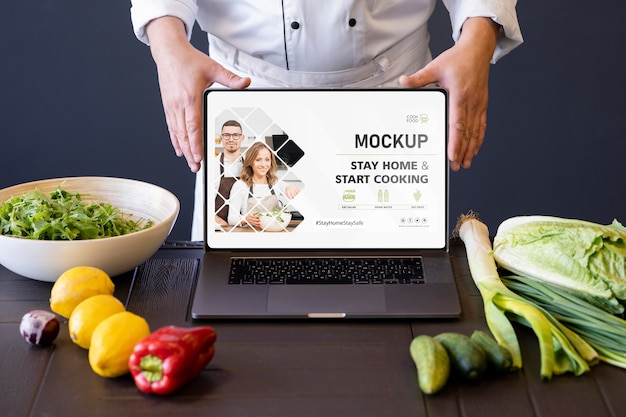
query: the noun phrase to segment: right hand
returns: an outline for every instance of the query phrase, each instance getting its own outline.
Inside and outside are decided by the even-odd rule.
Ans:
[[[260,228],[261,226],[261,220],[259,216],[255,214],[249,214],[245,217],[245,221],[242,222],[243,225],[248,224],[255,228]]]
[[[162,100],[171,141],[177,155],[185,157],[191,171],[198,172],[203,156],[203,145],[202,130],[203,126],[202,101],[204,90],[216,82],[228,88],[239,89],[247,88],[250,84],[250,78],[240,77],[224,68],[204,53],[198,50],[188,41],[183,24],[179,19],[172,17],[164,17],[152,21],[147,28],[152,54],[156,63]]]
[[[422,69],[411,75],[400,77],[400,84],[406,88],[417,88],[432,84],[438,84],[450,92],[449,120],[450,132],[448,152],[451,170],[458,171],[461,167],[470,168],[473,159],[477,154],[484,140],[487,122],[488,85],[490,64],[496,45],[499,30],[499,26],[490,19],[481,17],[466,19],[461,36],[455,45],[443,52]]]

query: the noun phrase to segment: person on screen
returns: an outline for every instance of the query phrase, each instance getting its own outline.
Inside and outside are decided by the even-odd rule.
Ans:
[[[278,182],[276,158],[272,150],[262,142],[256,142],[245,151],[243,166],[239,179],[234,184],[231,191],[230,207],[228,217],[228,224],[235,226],[245,226],[249,225],[255,228],[260,228],[261,224],[258,212],[270,212],[274,209],[280,207],[279,197],[276,192]],[[288,185],[281,192],[291,200],[301,191],[293,185]]]
[[[177,155],[184,156],[190,169],[198,173],[203,158],[202,139],[202,91],[215,83],[233,89],[256,88],[417,88],[436,84],[448,90],[450,99],[449,122],[450,128],[448,154],[451,169],[469,168],[483,142],[487,124],[488,85],[490,66],[523,42],[515,8],[518,0],[442,0],[450,15],[454,45],[433,59],[429,47],[428,22],[435,8],[436,0],[388,0],[377,2],[350,0],[337,0],[318,2],[303,0],[285,0],[278,2],[267,0],[160,0],[131,0],[131,19],[135,36],[149,46],[156,65],[164,110],[172,144]],[[196,23],[208,35],[209,53],[197,50],[190,41]]]
[[[231,193],[232,186],[236,182],[243,167],[243,159],[241,153],[241,145],[245,139],[241,124],[235,120],[228,120],[222,125],[220,139],[223,146],[223,150],[217,157],[219,163],[212,165],[214,172],[213,178],[220,178],[216,184],[215,209],[216,209],[215,220],[216,224],[223,226],[228,226],[228,217],[229,205],[227,202]]]

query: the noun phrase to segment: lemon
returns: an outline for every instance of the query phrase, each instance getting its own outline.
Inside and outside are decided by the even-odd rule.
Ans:
[[[113,294],[114,290],[114,284],[108,274],[99,268],[87,266],[78,266],[69,269],[61,274],[54,284],[51,290],[50,305],[52,311],[65,318],[69,318],[72,312],[77,305],[84,300],[92,296],[100,294]]]
[[[112,315],[102,321],[97,325],[92,334],[88,357],[90,366],[95,373],[103,377],[111,378],[123,375],[129,372],[128,362],[135,345],[141,340],[150,335],[149,325],[144,318],[129,311],[124,311]]]
[[[68,326],[69,331],[72,341],[81,347],[89,349],[92,334],[95,328],[99,323],[113,314],[125,311],[125,307],[121,301],[112,295],[108,294],[99,294],[85,299],[76,306],[69,317]]]

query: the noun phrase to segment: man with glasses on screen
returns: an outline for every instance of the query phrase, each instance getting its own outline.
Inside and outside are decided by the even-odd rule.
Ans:
[[[220,163],[216,164],[211,164],[214,174],[213,178],[221,178],[216,185],[215,207],[216,207],[215,221],[217,225],[224,226],[228,225],[227,219],[229,206],[227,201],[230,196],[230,192],[233,185],[239,177],[243,164],[243,159],[241,153],[241,145],[245,138],[242,132],[241,124],[235,120],[228,120],[222,126],[220,140],[224,150],[216,157]],[[195,222],[201,224],[203,222]]]

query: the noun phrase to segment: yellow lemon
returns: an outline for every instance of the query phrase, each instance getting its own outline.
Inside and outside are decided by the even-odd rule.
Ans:
[[[98,375],[111,378],[123,375],[129,372],[128,362],[134,347],[139,341],[150,335],[149,325],[144,318],[128,311],[124,311],[112,315],[102,321],[97,325],[92,334],[88,357],[91,368]]]
[[[81,347],[89,349],[92,334],[95,328],[99,323],[113,314],[125,311],[125,307],[121,301],[112,295],[108,294],[99,294],[85,299],[76,306],[69,317],[68,326],[69,331],[72,341]]]
[[[78,266],[65,271],[55,282],[51,290],[50,305],[52,311],[65,318],[69,318],[72,312],[77,305],[84,300],[92,296],[100,294],[113,294],[114,290],[114,284],[108,274],[100,269],[95,267],[85,266]]]

